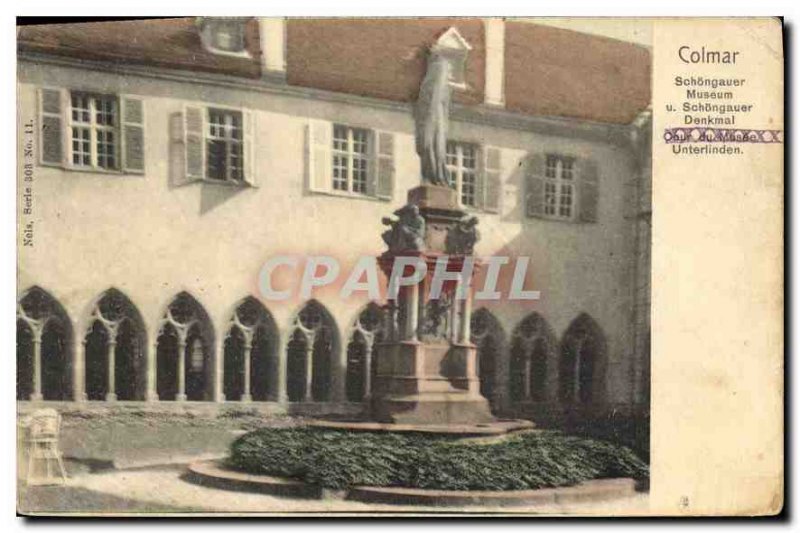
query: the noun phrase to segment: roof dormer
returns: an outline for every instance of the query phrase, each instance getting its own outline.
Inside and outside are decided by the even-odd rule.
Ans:
[[[249,19],[245,17],[200,17],[197,21],[202,43],[205,49],[212,53],[240,57],[251,57],[246,47],[246,24]]]
[[[450,82],[453,87],[458,89],[462,89],[466,88],[465,74],[465,68],[467,56],[472,47],[460,34],[455,27],[449,27],[437,40],[430,49],[431,53],[444,57],[450,64]]]

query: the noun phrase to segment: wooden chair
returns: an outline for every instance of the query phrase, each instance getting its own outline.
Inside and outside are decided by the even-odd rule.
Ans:
[[[61,422],[61,415],[54,409],[48,408],[35,411],[29,418],[28,426],[27,450],[29,455],[26,481],[28,485],[56,485],[66,483],[67,478],[58,444]],[[37,466],[40,466],[39,470],[43,470],[43,475],[37,476]]]

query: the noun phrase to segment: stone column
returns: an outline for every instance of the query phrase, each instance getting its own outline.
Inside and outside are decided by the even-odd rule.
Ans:
[[[157,353],[158,345],[155,341],[147,352],[146,367],[146,387],[145,400],[148,402],[154,402],[158,401],[157,386]]]
[[[212,375],[211,400],[217,403],[221,403],[226,400],[223,387],[224,381],[224,337],[223,339],[214,344],[211,349],[214,350],[212,362]],[[205,391],[209,391],[207,387]]]
[[[375,340],[373,336],[365,337],[365,351],[366,349],[364,370],[365,374],[364,379],[364,400],[367,401],[371,396],[372,382],[371,384],[372,374],[372,353]]]
[[[406,308],[406,320],[404,336],[404,340],[417,341],[417,334],[419,315],[419,285],[417,284],[407,287]]]
[[[43,399],[42,390],[42,375],[41,352],[42,336],[43,328],[31,328],[33,336],[33,391],[30,397],[30,401],[39,401]]]
[[[116,349],[117,343],[115,333],[109,333],[109,339],[107,349],[107,383],[108,387],[105,399],[107,401],[112,402],[117,400],[117,396],[115,392],[115,367]]]
[[[78,402],[84,402],[88,400],[85,391],[85,356],[86,344],[85,337],[74,343],[73,350],[73,359],[72,363],[73,377],[72,383],[73,389],[73,401]]]
[[[306,368],[304,396],[304,401],[309,402],[313,401],[312,387],[313,371],[313,360],[314,340],[314,336],[310,334],[306,349],[306,353],[305,358]]]
[[[523,401],[530,401],[531,397],[530,377],[531,367],[531,353],[526,353],[524,360],[523,389]]]
[[[468,290],[466,296],[462,302],[462,310],[460,318],[460,343],[464,344],[468,344],[470,341],[471,330],[470,332],[471,312],[471,295]]]
[[[461,344],[461,331],[460,324],[461,316],[460,309],[461,303],[457,298],[458,288],[457,286],[454,290],[452,302],[450,309],[450,340],[452,344]]]
[[[287,352],[288,344],[279,332],[278,337],[277,358],[278,356],[276,391],[275,400],[281,403],[285,403],[288,401],[287,390],[287,367]]]
[[[251,387],[251,364],[252,342],[252,334],[248,333],[244,333],[245,342],[244,347],[243,375],[244,373],[243,393],[241,397],[242,402],[252,402]]]
[[[176,327],[178,336],[178,351],[177,372],[178,376],[177,391],[175,401],[185,401],[187,397],[185,392],[186,386],[186,351],[188,330],[184,328],[177,329]]]
[[[399,340],[398,321],[398,299],[389,300],[389,307],[387,311],[386,340],[389,341],[395,341]]]

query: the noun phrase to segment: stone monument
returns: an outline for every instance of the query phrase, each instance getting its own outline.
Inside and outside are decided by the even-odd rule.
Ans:
[[[459,294],[460,285],[467,285],[481,266],[472,254],[478,238],[477,219],[460,208],[456,191],[450,187],[446,161],[446,142],[450,100],[453,87],[462,87],[463,67],[469,46],[452,27],[430,49],[427,69],[415,107],[416,147],[421,163],[422,184],[408,192],[408,203],[394,213],[396,218],[384,218],[383,223],[391,227],[382,235],[388,249],[378,260],[388,277],[398,256],[427,264],[427,273],[417,284],[399,287],[397,296],[389,299],[388,338],[378,348],[370,417],[377,422],[401,424],[486,424],[494,421],[487,401],[479,392],[476,348],[470,341],[471,295],[466,288]],[[439,297],[431,297],[430,289],[438,260],[447,261],[447,272],[461,272],[466,262],[474,264],[470,276],[445,282]]]

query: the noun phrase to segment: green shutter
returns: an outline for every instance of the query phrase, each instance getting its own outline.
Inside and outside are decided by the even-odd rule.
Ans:
[[[579,199],[579,219],[581,222],[594,223],[598,221],[598,209],[599,183],[597,167],[593,160],[585,159],[578,160],[579,186],[578,191]]]
[[[480,197],[483,201],[483,209],[488,212],[496,213],[500,212],[501,207],[502,189],[502,180],[501,149],[494,147],[488,146],[484,148],[484,170],[481,182],[482,188]]]
[[[39,138],[40,148],[40,160],[42,164],[55,165],[63,165],[65,161],[64,140],[65,133],[64,129],[65,99],[65,91],[60,89],[40,88],[39,93],[39,110],[40,134]]]
[[[544,195],[545,157],[544,153],[536,153],[529,156],[525,166],[525,212],[527,217],[544,217]]]
[[[141,99],[127,96],[120,97],[122,105],[122,114],[123,164],[123,168],[126,172],[137,173],[144,173],[145,168],[144,123],[143,101]]]

